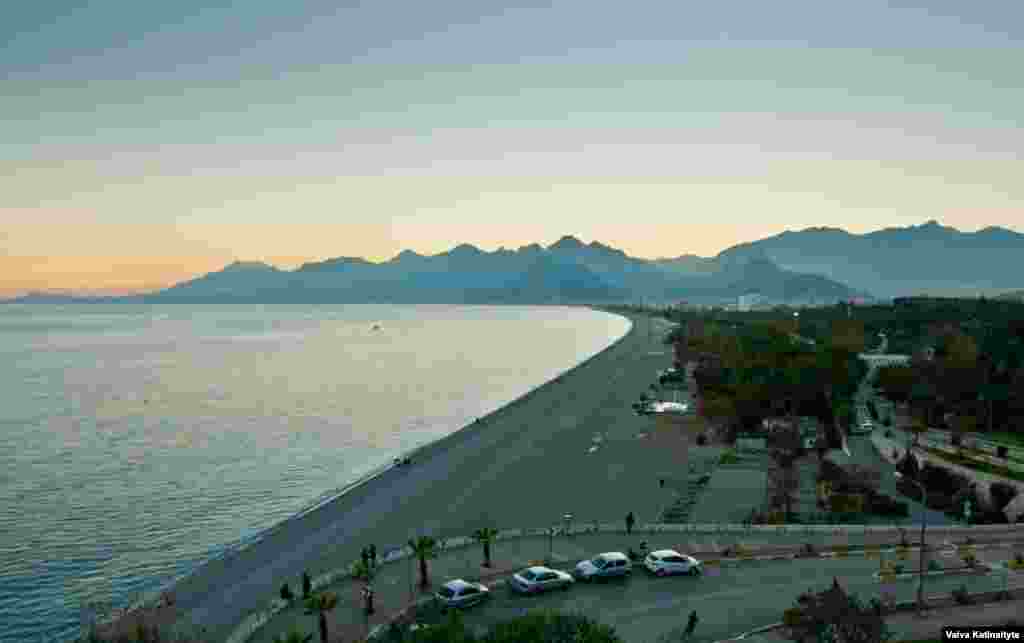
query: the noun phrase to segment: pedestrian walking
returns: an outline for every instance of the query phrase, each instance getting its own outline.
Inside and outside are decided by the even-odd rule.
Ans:
[[[375,610],[373,602],[374,598],[374,590],[368,585],[363,588],[364,609],[367,616],[374,614]]]
[[[695,610],[690,613],[687,624],[685,630],[685,634],[688,636],[692,636],[698,621],[698,618]]]
[[[375,544],[371,544],[369,547],[369,554],[373,568],[377,567],[377,550]]]
[[[627,532],[627,534],[631,534],[633,527],[635,523],[635,518],[633,512],[629,512],[626,517],[625,521]]]

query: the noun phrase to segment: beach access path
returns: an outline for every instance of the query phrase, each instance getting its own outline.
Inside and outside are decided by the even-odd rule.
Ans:
[[[659,478],[686,477],[687,465],[677,450],[653,448],[640,434],[650,434],[654,420],[636,415],[629,406],[655,381],[657,370],[671,366],[671,349],[663,344],[664,332],[650,333],[646,320],[633,318],[633,329],[618,342],[578,367],[478,422],[414,454],[412,465],[395,467],[320,508],[285,523],[251,547],[209,563],[174,587],[176,626],[205,628],[209,640],[223,640],[247,615],[265,607],[286,581],[299,592],[299,578],[305,569],[314,577],[358,558],[362,548],[374,543],[381,554],[419,534],[441,537],[464,536],[485,525],[507,528],[561,525],[563,514],[572,513],[578,522],[622,520],[631,510],[639,523],[656,521],[671,492],[659,486]],[[596,435],[602,439],[596,451],[589,453]]]

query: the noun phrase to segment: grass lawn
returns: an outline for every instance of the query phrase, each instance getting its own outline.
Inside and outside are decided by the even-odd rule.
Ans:
[[[928,447],[920,447],[926,452],[942,460],[978,471],[993,475],[1024,482],[1024,473],[1013,471],[1004,467],[980,461],[970,458],[960,458],[954,455],[948,454],[936,449]]]

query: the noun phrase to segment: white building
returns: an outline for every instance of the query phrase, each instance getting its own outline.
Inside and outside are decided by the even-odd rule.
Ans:
[[[910,362],[910,356],[901,354],[877,354],[861,353],[860,358],[867,362],[870,367],[877,367],[907,364]]]
[[[761,295],[757,293],[749,293],[744,295],[739,296],[737,302],[737,310],[744,312],[749,312],[753,307],[759,303],[761,299]]]

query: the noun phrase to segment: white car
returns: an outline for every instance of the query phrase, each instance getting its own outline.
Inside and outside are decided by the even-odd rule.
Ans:
[[[643,564],[651,572],[658,576],[663,576],[675,574],[680,574],[696,576],[702,573],[703,569],[702,562],[690,556],[668,549],[651,552],[645,559]]]
[[[603,578],[629,576],[632,571],[632,564],[626,555],[620,552],[606,552],[587,560],[579,562],[573,571],[573,575],[578,579],[591,581],[597,578]]]
[[[489,589],[482,584],[468,582],[461,579],[456,579],[447,582],[441,586],[435,594],[436,600],[443,606],[447,608],[465,608],[483,602],[489,597]]]
[[[521,593],[534,594],[554,589],[568,589],[574,582],[572,576],[564,572],[541,566],[534,566],[523,570],[513,575],[509,586],[514,590]]]

